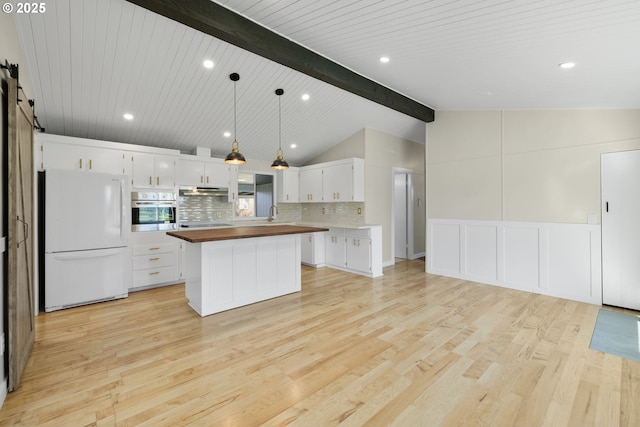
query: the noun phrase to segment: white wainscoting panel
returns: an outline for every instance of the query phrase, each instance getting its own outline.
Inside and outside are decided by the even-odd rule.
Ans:
[[[430,230],[430,235],[434,245],[438,248],[438,252],[429,257],[435,269],[449,274],[460,274],[460,268],[461,264],[460,255],[461,251],[460,238],[460,224],[452,223],[444,223],[437,226]]]
[[[501,280],[506,283],[510,283],[513,288],[524,290],[528,290],[539,287],[539,228],[532,226],[517,226],[504,226],[502,229],[502,267],[500,271],[502,272]]]
[[[569,224],[429,219],[427,225],[428,229],[427,244],[427,272],[452,277],[600,305],[602,300],[600,226],[591,224]]]
[[[497,280],[497,270],[498,266],[497,259],[497,227],[494,225],[465,225],[462,227],[463,235],[463,249],[464,247],[463,259],[464,271],[466,275],[473,278],[484,279]]]

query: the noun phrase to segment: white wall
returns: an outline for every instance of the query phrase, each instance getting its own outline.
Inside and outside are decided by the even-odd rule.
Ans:
[[[29,99],[33,97],[33,93],[28,70],[26,65],[26,61],[19,48],[19,41],[12,14],[0,13],[0,61],[3,65],[6,59],[10,64],[19,64],[19,82]],[[4,206],[4,197],[0,197],[0,205],[2,213],[2,220],[0,234],[0,241],[2,244],[2,256],[0,259],[0,275],[3,279],[3,292],[0,293],[0,330],[6,335],[5,314],[4,310],[5,304],[4,297],[7,285],[4,281],[4,262],[6,254],[5,250],[7,230],[4,229],[5,220],[7,215],[7,206]],[[7,355],[6,350],[3,358],[4,362],[0,363],[0,406],[3,404],[7,391],[7,374],[5,370]],[[2,99],[0,111],[0,129],[2,129],[2,146],[6,147],[7,143],[4,139],[6,134],[5,129],[6,124],[5,119],[6,112],[4,108],[5,96],[4,89],[0,88]],[[0,150],[0,188],[6,191],[4,163],[4,150]],[[0,73],[0,80],[5,80],[8,76],[3,69]]]

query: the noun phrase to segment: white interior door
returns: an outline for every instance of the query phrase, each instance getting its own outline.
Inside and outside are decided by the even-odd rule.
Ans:
[[[408,218],[407,201],[408,203],[407,193],[408,173],[396,173],[394,176],[393,206],[394,212],[394,237],[395,257],[404,259],[408,258]]]
[[[640,150],[603,154],[601,158],[602,218],[602,263],[603,285],[603,303],[606,304],[640,310],[640,240]]]

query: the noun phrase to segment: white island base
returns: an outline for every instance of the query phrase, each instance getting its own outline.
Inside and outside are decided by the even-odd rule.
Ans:
[[[301,287],[301,241],[300,234],[271,236],[241,239],[211,241],[199,243],[186,243],[185,262],[186,281],[185,293],[191,307],[201,316],[205,316],[242,306],[300,291]]]

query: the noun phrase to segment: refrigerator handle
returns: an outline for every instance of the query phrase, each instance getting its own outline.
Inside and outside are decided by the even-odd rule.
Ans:
[[[124,235],[125,219],[126,211],[125,213],[126,206],[124,202],[125,200],[123,179],[119,181],[120,189],[120,208],[121,206],[120,213],[120,239],[124,241]]]

